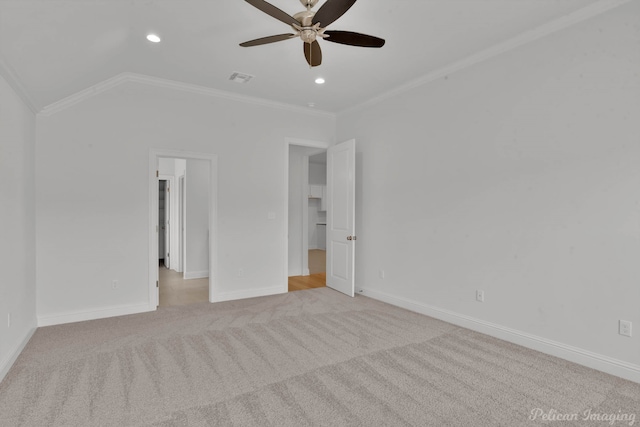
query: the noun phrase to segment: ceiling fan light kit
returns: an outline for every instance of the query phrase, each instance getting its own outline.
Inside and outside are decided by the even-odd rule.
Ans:
[[[318,11],[310,10],[317,4],[319,0],[299,0],[307,9],[292,16],[263,0],[244,0],[251,5],[286,24],[290,25],[293,32],[289,33],[265,37],[241,43],[240,46],[245,47],[255,46],[282,41],[298,37],[303,41],[304,55],[310,67],[319,66],[322,62],[322,53],[318,39],[323,39],[331,42],[353,46],[379,48],[385,44],[385,40],[374,36],[347,31],[329,31],[325,28],[339,18],[351,8],[357,0],[327,0]]]

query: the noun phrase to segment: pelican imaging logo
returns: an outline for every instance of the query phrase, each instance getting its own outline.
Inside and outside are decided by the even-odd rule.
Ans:
[[[618,424],[631,426],[635,425],[636,413],[626,413],[621,410],[615,413],[611,413],[599,412],[592,409],[588,409],[580,413],[563,413],[554,409],[544,410],[541,408],[535,408],[530,411],[529,420],[545,422],[564,421],[572,421],[581,422],[583,426],[590,422],[597,423],[600,425],[607,424],[612,426]]]

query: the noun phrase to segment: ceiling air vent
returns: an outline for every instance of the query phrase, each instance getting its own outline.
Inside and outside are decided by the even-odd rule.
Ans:
[[[250,81],[251,79],[255,77],[255,76],[250,75],[237,72],[235,72],[229,77],[229,81],[230,80],[237,83],[246,83]]]

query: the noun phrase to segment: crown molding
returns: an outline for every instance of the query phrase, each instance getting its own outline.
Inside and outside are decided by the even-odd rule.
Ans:
[[[266,99],[236,94],[220,90],[141,74],[125,72],[108,79],[47,106],[40,111],[39,116],[50,116],[88,99],[125,83],[138,83],[156,87],[218,98],[260,106],[279,109],[316,116],[326,117],[336,119],[336,114],[320,110],[313,110],[306,107],[272,101]]]
[[[601,0],[590,5],[557,19],[505,41],[436,70],[396,88],[381,94],[363,102],[338,112],[338,116],[349,113],[378,104],[385,100],[413,90],[439,79],[517,48],[599,15],[634,0]]]
[[[122,73],[115,76],[89,87],[60,100],[46,106],[39,112],[39,116],[50,116],[58,112],[62,111],[86,100],[94,96],[116,87],[128,81],[128,73]]]
[[[0,74],[7,82],[30,110],[31,110],[33,114],[38,114],[39,109],[24,87],[17,75],[17,74],[1,54],[0,55]]]
[[[141,74],[126,72],[120,74],[51,104],[39,109],[30,97],[9,65],[0,57],[0,72],[33,112],[43,116],[50,116],[124,83],[130,82],[228,100],[254,105],[334,119],[341,114],[350,113],[362,108],[371,106],[434,81],[492,58],[601,14],[634,0],[600,0],[590,5],[498,44],[422,76],[403,85],[336,113],[254,97],[236,94],[220,90]]]

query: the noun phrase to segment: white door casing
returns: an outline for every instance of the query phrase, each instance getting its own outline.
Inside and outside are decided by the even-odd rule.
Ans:
[[[170,228],[172,212],[172,206],[171,193],[172,180],[167,180],[165,188],[165,198],[164,196],[165,209],[164,210],[165,214],[163,227],[164,231],[164,266],[168,269],[172,268],[171,267],[170,253],[171,249]]]
[[[179,195],[178,212],[179,219],[177,240],[178,242],[178,259],[176,271],[182,273],[184,270],[184,262],[185,258],[184,253],[184,233],[185,225],[184,227],[185,219],[185,198],[184,194],[185,190],[185,176],[183,175],[179,177],[178,192]]]
[[[164,213],[164,218],[158,220],[158,235],[159,249],[164,252],[157,254],[164,259],[164,266],[169,269],[173,268],[175,265],[170,258],[171,251],[171,217],[174,210],[174,200],[171,194],[173,190],[169,190],[174,186],[174,177],[170,175],[159,174],[157,178],[158,182],[165,181],[164,198],[164,206],[159,206]],[[158,203],[161,203],[159,199]]]
[[[283,208],[284,216],[285,232],[283,241],[284,245],[283,251],[284,257],[284,262],[282,278],[282,293],[288,292],[289,250],[299,250],[294,248],[289,248],[289,176],[290,172],[289,168],[290,150],[291,146],[307,147],[311,150],[307,154],[309,155],[318,153],[327,150],[331,143],[327,141],[317,141],[286,137],[284,147],[284,161],[285,169],[283,190],[285,195]],[[300,195],[300,201],[302,208],[302,224],[300,230],[303,241],[301,249],[301,253],[303,268],[308,270],[308,264],[304,258],[308,249],[308,215],[304,208],[308,206],[308,198],[306,192]],[[307,172],[302,174],[301,179],[306,179],[305,185],[308,185],[308,169]]]
[[[216,154],[199,153],[177,150],[151,149],[149,153],[149,260],[148,268],[149,286],[149,308],[153,310],[157,309],[159,300],[158,275],[158,241],[159,235],[158,212],[158,198],[159,158],[165,158],[186,159],[205,160],[209,162],[209,189],[210,193],[209,200],[209,302],[215,302],[217,297],[216,288],[218,266],[217,245],[217,230],[218,158]]]
[[[353,297],[355,293],[355,277],[354,273],[355,249],[355,140],[353,139],[328,148],[327,154],[327,286]]]

